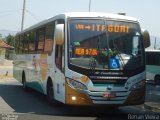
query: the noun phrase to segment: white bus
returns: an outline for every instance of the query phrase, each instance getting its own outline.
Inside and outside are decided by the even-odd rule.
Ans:
[[[16,58],[14,61],[14,77],[23,84],[24,89],[31,88],[36,90],[46,95],[50,103],[56,104],[56,101],[71,105],[135,105],[144,103],[145,91],[145,53],[144,46],[148,47],[150,43],[149,40],[149,35],[147,31],[141,31],[138,19],[121,15],[102,13],[80,13],[65,13],[46,20],[18,33],[15,38],[16,40]]]
[[[147,80],[153,80],[155,84],[160,84],[160,50],[151,50],[147,49],[145,50],[146,54],[146,76]]]

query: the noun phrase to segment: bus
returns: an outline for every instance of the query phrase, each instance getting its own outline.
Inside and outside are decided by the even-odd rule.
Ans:
[[[146,54],[146,76],[147,80],[153,80],[155,84],[160,84],[160,50],[154,50],[156,49],[149,50],[151,49],[147,49],[145,50]]]
[[[103,13],[89,12],[70,12],[66,13],[60,14],[36,24],[16,34],[15,39],[15,50],[16,54],[15,59],[13,62],[14,66],[13,69],[14,77],[23,84],[23,88],[26,89],[31,88],[45,94],[49,102],[50,103],[56,105],[57,101],[64,104],[73,105],[89,106],[96,105],[136,105],[144,103],[145,91],[145,52],[144,48],[150,45],[148,30],[141,30],[138,19],[131,17],[122,15]]]

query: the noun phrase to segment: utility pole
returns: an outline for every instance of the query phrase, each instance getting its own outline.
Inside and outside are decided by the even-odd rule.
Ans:
[[[156,49],[156,36],[155,38],[154,49]]]
[[[89,11],[90,13],[91,4],[91,0],[89,0]]]
[[[26,0],[24,0],[23,3],[22,16],[21,28],[21,32],[23,30],[24,24],[25,10],[25,8]]]

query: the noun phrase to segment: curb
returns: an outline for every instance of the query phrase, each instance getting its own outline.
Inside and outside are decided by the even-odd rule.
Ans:
[[[147,109],[151,110],[151,111],[160,113],[160,103],[154,102],[146,102],[145,104],[144,102],[144,107]]]

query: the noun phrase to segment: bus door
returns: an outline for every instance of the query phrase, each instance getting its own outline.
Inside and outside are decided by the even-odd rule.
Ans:
[[[54,83],[54,91],[55,99],[61,101],[63,104],[65,101],[65,84],[64,69],[64,53],[63,55],[64,48],[63,50],[64,46],[63,48],[64,45],[55,45],[55,73],[54,78],[55,76],[54,80],[55,78]]]

